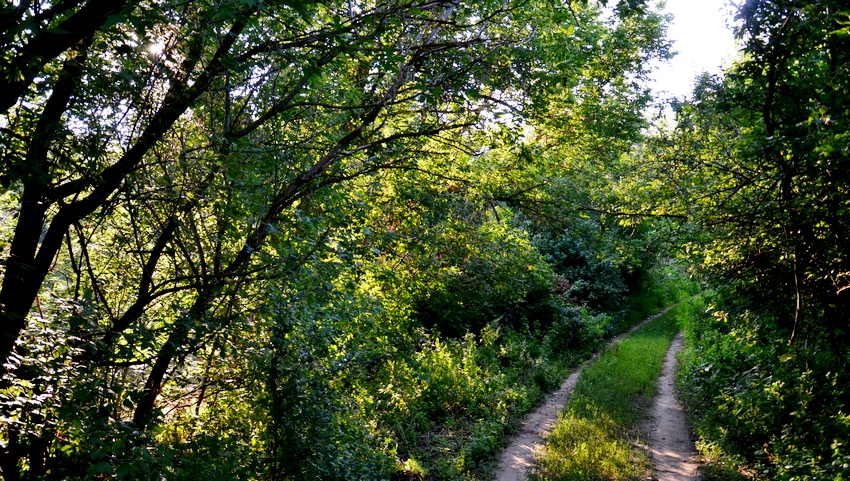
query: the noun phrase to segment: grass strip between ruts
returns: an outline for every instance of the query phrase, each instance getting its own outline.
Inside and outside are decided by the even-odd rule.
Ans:
[[[558,423],[548,438],[544,453],[537,461],[537,465],[529,480],[629,480],[650,479],[652,467],[646,454],[634,444],[630,432],[643,418],[657,390],[656,382],[661,372],[665,355],[672,339],[679,330],[678,319],[689,312],[689,301],[685,301],[658,318],[648,323],[618,344],[610,347],[590,366],[584,371]]]

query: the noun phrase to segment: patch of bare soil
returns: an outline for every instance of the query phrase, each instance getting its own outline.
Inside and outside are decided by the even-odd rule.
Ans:
[[[695,481],[699,479],[697,457],[691,432],[687,424],[683,408],[676,400],[674,391],[676,360],[676,353],[684,349],[684,342],[681,332],[674,339],[667,353],[662,373],[659,379],[659,391],[653,402],[651,417],[644,432],[648,433],[648,450],[656,469],[655,476],[656,481]]]
[[[545,439],[555,426],[558,413],[564,409],[569,395],[574,389],[583,370],[595,361],[604,349],[599,351],[572,372],[557,391],[550,393],[539,407],[525,418],[521,424],[519,432],[500,456],[494,479],[498,481],[524,481],[527,476],[527,472],[534,464],[535,455],[544,447]],[[673,306],[669,306],[657,314],[646,319],[610,341],[606,348],[617,344],[624,338],[647,323],[667,312]]]

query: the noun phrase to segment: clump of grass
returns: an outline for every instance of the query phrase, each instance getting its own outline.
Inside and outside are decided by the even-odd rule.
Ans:
[[[677,317],[687,310],[679,306],[640,329],[619,344],[609,349],[583,373],[563,415],[547,441],[545,453],[538,460],[538,469],[530,476],[532,480],[630,480],[645,479],[651,475],[652,466],[644,453],[633,445],[629,432],[642,418],[656,390],[656,380],[660,374],[666,352],[672,339],[678,331]]]
[[[602,411],[588,405],[581,408],[572,407],[561,416],[558,424],[547,441],[547,452],[540,461],[540,470],[532,475],[531,479],[587,480],[639,479],[651,469],[648,459],[635,449],[626,439],[626,433],[611,417]]]

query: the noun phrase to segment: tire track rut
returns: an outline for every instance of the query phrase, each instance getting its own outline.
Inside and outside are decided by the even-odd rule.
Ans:
[[[527,416],[522,422],[518,432],[500,456],[494,479],[498,481],[525,481],[528,470],[534,465],[535,455],[544,448],[545,439],[555,426],[558,414],[563,410],[570,395],[574,389],[583,370],[590,366],[605,350],[618,343],[624,338],[644,325],[669,311],[674,306],[669,306],[658,313],[642,321],[624,333],[612,339],[604,348],[599,350],[573,371],[561,385],[559,389],[547,395],[542,404]]]

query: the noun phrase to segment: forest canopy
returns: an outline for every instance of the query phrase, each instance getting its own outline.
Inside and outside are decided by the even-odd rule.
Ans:
[[[646,282],[652,259],[641,252],[647,239],[619,235],[628,226],[609,216],[590,187],[608,182],[607,170],[639,136],[649,95],[642,85],[649,60],[668,56],[663,18],[641,2],[561,3],[528,1],[322,2],[233,0],[196,2],[65,0],[5,3],[0,14],[0,109],[2,206],[0,316],[2,471],[5,479],[120,477],[186,479],[382,478],[411,467],[419,436],[459,412],[483,412],[494,435],[507,427],[505,414],[520,415],[555,381],[560,349],[585,350],[627,321],[620,302],[630,288]],[[440,375],[467,350],[496,349],[494,359],[466,366],[469,384],[461,390],[440,388]],[[455,471],[472,470],[496,445],[450,455]],[[503,385],[498,395],[478,391],[488,375]],[[554,363],[541,364],[546,350]]]

